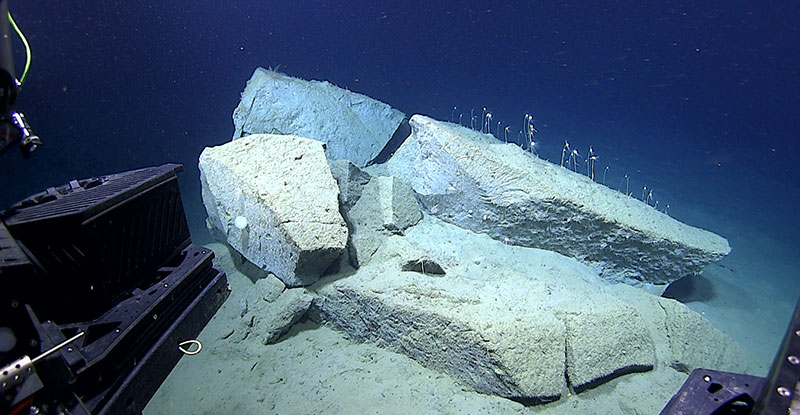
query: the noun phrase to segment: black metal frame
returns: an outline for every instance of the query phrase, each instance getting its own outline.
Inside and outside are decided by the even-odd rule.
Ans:
[[[787,414],[790,407],[795,406],[798,399],[795,395],[795,389],[800,381],[800,301],[798,301],[792,318],[767,378],[705,369],[695,369],[679,391],[662,411],[660,415],[698,414],[729,415],[761,414],[765,415],[780,414]]]
[[[10,328],[19,342],[9,351],[0,351],[0,366],[5,366],[24,355],[36,356],[78,334],[83,335],[35,364],[35,371],[21,374],[24,378],[12,387],[0,389],[0,412],[36,407],[43,414],[139,414],[183,354],[177,347],[181,341],[194,339],[229,295],[226,275],[212,266],[213,251],[191,243],[177,183],[178,165],[168,165],[78,181],[31,196],[0,214],[0,327]]]

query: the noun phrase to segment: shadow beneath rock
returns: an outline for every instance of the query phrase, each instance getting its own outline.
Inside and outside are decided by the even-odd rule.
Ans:
[[[267,272],[251,262],[235,249],[226,242],[222,241],[216,241],[226,249],[228,255],[229,255],[234,269],[248,278],[253,283],[267,276]]]
[[[290,327],[289,330],[279,336],[275,341],[269,344],[277,344],[285,341],[296,336],[301,333],[307,331],[311,331],[319,329],[322,325],[322,324],[314,321],[308,317],[307,313]]]
[[[716,291],[711,280],[701,275],[688,275],[669,284],[661,296],[665,298],[675,299],[683,303],[687,303],[696,301],[701,302],[708,302],[712,300],[716,297]]]

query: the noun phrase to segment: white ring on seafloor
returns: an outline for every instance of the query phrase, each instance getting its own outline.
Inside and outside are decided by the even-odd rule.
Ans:
[[[194,339],[190,340],[186,340],[178,345],[178,349],[182,352],[187,355],[195,355],[199,353],[202,349],[202,344],[199,340]],[[190,346],[194,344],[198,345],[197,350],[193,351],[188,350],[188,347],[184,348],[186,346]]]

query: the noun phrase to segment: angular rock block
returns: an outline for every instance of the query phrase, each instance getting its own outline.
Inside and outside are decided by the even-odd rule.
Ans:
[[[371,177],[368,173],[360,169],[351,162],[347,160],[329,160],[331,171],[339,187],[340,195],[339,197],[341,213],[347,214],[356,202],[360,199],[364,186],[370,181]]]
[[[374,176],[364,187],[360,198],[348,214],[357,225],[365,227],[371,230],[388,234],[398,234],[402,235],[404,230],[422,220],[422,212],[410,186],[393,177],[385,176]]]
[[[312,302],[313,296],[303,288],[288,289],[274,297],[274,291],[266,290],[257,283],[252,293],[248,293],[247,297],[243,298],[245,306],[241,315],[240,334],[235,340],[242,341],[252,336],[256,336],[262,344],[270,344],[275,342],[306,314]]]
[[[330,283],[314,285],[317,294],[309,314],[313,318],[337,328],[356,340],[374,342],[407,355],[425,366],[447,373],[480,392],[502,396],[528,404],[551,401],[559,398],[567,385],[580,391],[626,373],[648,370],[655,365],[656,359],[651,339],[642,319],[635,310],[612,296],[601,292],[574,275],[575,267],[590,273],[588,268],[562,256],[564,264],[553,262],[540,269],[554,277],[561,276],[565,286],[557,287],[548,282],[549,278],[533,279],[523,274],[504,272],[500,275],[469,275],[462,266],[456,265],[446,275],[399,271],[409,260],[409,250],[416,258],[420,250],[409,245],[405,237],[390,237],[381,246],[367,266],[360,268],[357,273]],[[445,229],[441,238],[462,243],[472,237],[459,238]]]
[[[551,251],[511,246],[427,216],[417,225],[407,229],[404,236],[388,236],[366,266],[331,281],[321,281],[313,287],[317,294],[308,313],[311,318],[341,330],[355,340],[373,342],[409,356],[424,365],[450,375],[479,392],[495,394],[529,404],[556,400],[568,387],[578,393],[631,372],[646,371],[657,366],[689,371],[698,366],[741,371],[745,359],[733,340],[711,327],[702,317],[677,302],[662,299],[630,285],[605,283],[590,267]],[[427,258],[436,259],[448,272],[444,274],[422,273],[420,268],[403,273],[403,266]]]
[[[747,368],[746,364],[748,360],[742,347],[725,334],[712,326],[710,322],[678,301],[662,298],[657,301],[666,314],[665,323],[670,353],[668,364],[674,369],[687,373],[696,368],[704,368],[736,372],[743,372]],[[729,359],[733,355],[738,359]]]
[[[264,134],[256,134],[215,147],[208,147],[202,153],[199,161],[203,202],[207,210],[209,226],[216,235],[226,241],[252,263],[274,274],[289,287],[308,285],[316,281],[333,261],[344,252],[348,236],[347,226],[339,211],[338,188],[326,160],[323,143],[302,137]],[[233,224],[237,217],[245,218],[245,226],[241,229]]]
[[[327,143],[327,156],[331,159],[347,159],[362,167],[376,157],[390,139],[404,118],[404,114],[377,100],[335,86],[327,82],[307,81],[257,67],[242,94],[241,100],[233,114],[235,128],[233,140],[251,134],[264,133],[302,136]]]
[[[490,136],[454,124],[441,122],[415,114],[411,119],[412,134],[386,164],[386,171],[413,186],[427,212],[456,225],[511,244],[550,250],[578,259],[594,268],[605,278],[635,284],[665,284],[689,274],[700,272],[704,266],[727,255],[730,250],[727,240],[713,233],[684,224],[642,202],[601,185],[587,177],[534,156],[516,146],[502,143]]]
[[[476,311],[469,306],[479,306],[480,300],[428,286],[420,280],[430,278],[414,273],[391,274],[378,279],[360,273],[356,276],[340,280],[321,289],[311,308],[312,317],[342,331],[355,340],[373,342],[409,356],[424,366],[449,374],[482,393],[499,395],[528,404],[552,401],[559,398],[564,388],[564,324],[551,313],[540,313],[534,318],[518,319],[508,314],[490,316]]]
[[[670,368],[688,375],[693,369],[704,368],[739,373],[751,373],[750,363],[754,361],[735,340],[714,327],[703,316],[677,301],[649,294],[638,288],[622,284],[614,284],[611,293],[624,303],[636,309],[636,313],[642,317],[651,334],[658,358],[659,366]]]
[[[405,229],[416,224],[422,219],[423,215],[413,191],[410,186],[393,177],[385,176],[373,176],[369,182],[364,186],[360,198],[345,216],[352,229],[350,244],[351,265],[357,267],[365,264],[376,251],[387,235],[397,234],[402,235]]]
[[[607,299],[600,307],[583,304],[576,304],[573,309],[564,311],[561,316],[566,325],[566,333],[567,377],[574,390],[579,393],[587,389],[603,383],[609,379],[629,373],[648,371],[653,368],[655,352],[653,341],[648,334],[644,322],[633,307],[622,302]]]

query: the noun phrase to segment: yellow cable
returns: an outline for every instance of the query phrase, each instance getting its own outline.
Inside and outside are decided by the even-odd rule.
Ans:
[[[19,80],[20,86],[24,83],[28,75],[32,56],[30,47],[28,42],[26,38],[15,22],[12,16],[10,10],[8,13],[8,18],[9,22],[14,30],[20,38],[25,48],[26,54],[26,63],[23,72],[22,76]]]

